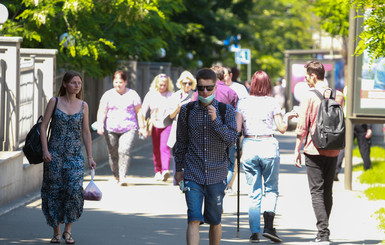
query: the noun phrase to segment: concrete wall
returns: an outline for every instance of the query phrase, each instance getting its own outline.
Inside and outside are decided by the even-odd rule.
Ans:
[[[24,155],[22,151],[0,152],[0,206],[8,203],[24,196],[34,191],[40,190],[43,177],[43,164],[30,165]],[[103,136],[98,136],[93,139],[92,146],[93,156],[97,164],[108,160],[108,153],[104,138]],[[83,148],[83,155],[87,157],[84,147]],[[88,169],[88,163],[86,162],[85,169]]]

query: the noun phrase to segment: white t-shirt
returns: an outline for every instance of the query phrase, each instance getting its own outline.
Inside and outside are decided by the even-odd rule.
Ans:
[[[170,114],[170,97],[172,96],[173,92],[166,92],[162,95],[160,92],[150,90],[146,95],[143,102],[142,107],[143,112],[146,116],[146,114],[149,108],[151,112],[151,120],[153,124],[154,127],[159,128],[164,128],[168,126],[172,123],[172,121],[169,116]]]
[[[243,99],[238,102],[237,112],[243,116],[244,132],[245,135],[253,135],[257,136],[264,135],[270,135],[274,134],[273,124],[274,122],[274,116],[281,113],[281,109],[279,105],[276,100],[272,97],[268,96],[250,96]]]
[[[232,90],[234,90],[238,96],[239,99],[241,99],[245,98],[249,96],[249,94],[245,86],[241,84],[235,82],[231,82],[233,83],[229,86]]]

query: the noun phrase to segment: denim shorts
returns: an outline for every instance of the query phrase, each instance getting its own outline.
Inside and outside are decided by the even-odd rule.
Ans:
[[[217,225],[221,223],[222,210],[223,202],[223,198],[225,194],[226,182],[225,180],[219,183],[210,185],[201,185],[191,181],[185,180],[185,187],[189,187],[189,189],[185,194],[186,201],[188,209],[188,222],[195,221],[200,221],[202,225],[203,223],[207,223],[211,225]],[[202,211],[203,199],[204,201],[204,212],[202,216]]]

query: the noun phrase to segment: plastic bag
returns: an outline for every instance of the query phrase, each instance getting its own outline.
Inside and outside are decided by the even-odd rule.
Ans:
[[[100,201],[102,197],[102,193],[98,187],[96,185],[93,180],[94,179],[95,171],[93,168],[91,171],[91,180],[90,182],[84,190],[83,192],[84,194],[84,200],[96,201]]]

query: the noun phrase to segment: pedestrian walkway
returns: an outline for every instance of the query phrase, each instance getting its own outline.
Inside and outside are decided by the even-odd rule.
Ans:
[[[73,234],[76,244],[136,245],[149,244],[185,244],[185,233],[187,225],[185,198],[178,187],[173,185],[171,177],[167,182],[160,182],[153,179],[152,147],[150,139],[136,145],[129,173],[128,186],[120,186],[115,183],[107,162],[100,163],[96,171],[95,181],[104,194],[101,201],[85,201],[84,213],[78,222],[73,224]],[[306,168],[299,169],[292,165],[295,136],[289,133],[288,135],[277,135],[281,149],[280,193],[275,224],[279,235],[283,240],[283,244],[308,244],[316,235],[315,219],[311,205],[311,201],[307,183]],[[340,182],[335,182],[334,191],[334,205],[330,220],[331,238],[334,244],[378,244],[385,239],[385,234],[377,229],[377,220],[372,216],[374,212],[385,205],[384,201],[368,201],[361,192],[365,187],[357,182],[353,182],[353,191],[345,191],[343,175],[340,175]],[[6,213],[0,209],[0,244],[48,244],[52,235],[52,230],[46,223],[41,210],[41,201],[39,197],[39,193],[35,193],[35,197],[19,207],[14,209],[8,206]],[[249,244],[247,188],[244,174],[241,172],[240,215],[240,232],[237,234],[237,197],[235,193],[225,197],[224,204],[222,244]],[[208,225],[201,225],[201,244],[208,245]],[[84,187],[88,184],[91,176],[85,176]],[[273,244],[262,238],[259,244]],[[237,181],[232,189],[237,190]],[[353,173],[356,181],[357,174]]]

